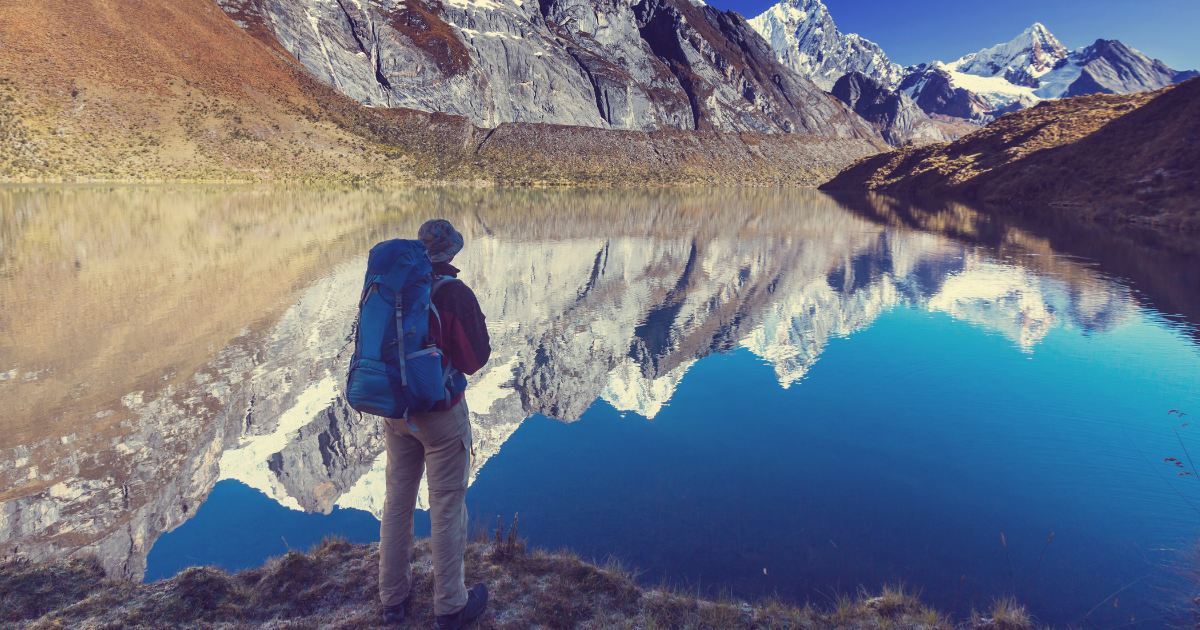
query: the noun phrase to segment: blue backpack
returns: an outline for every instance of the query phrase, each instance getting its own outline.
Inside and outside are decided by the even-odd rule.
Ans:
[[[439,401],[446,400],[448,409],[453,398],[465,388],[465,377],[452,368],[442,366],[442,351],[430,333],[429,316],[438,316],[431,299],[435,289],[454,279],[434,278],[426,248],[420,241],[395,239],[379,243],[370,250],[355,336],[355,351],[350,363],[345,392],[351,407],[360,412],[397,419],[428,410]]]

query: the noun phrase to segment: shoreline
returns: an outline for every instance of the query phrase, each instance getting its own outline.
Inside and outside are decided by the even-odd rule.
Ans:
[[[146,584],[107,579],[97,561],[86,557],[46,562],[7,558],[0,565],[0,628],[128,627],[238,627],[367,629],[381,627],[377,580],[378,544],[352,544],[337,538],[327,538],[307,552],[292,550],[257,567],[230,574],[216,567],[188,567],[173,577]],[[512,536],[494,543],[481,533],[468,547],[464,558],[468,583],[486,582],[491,596],[486,612],[472,627],[483,629],[553,628],[650,630],[664,628],[797,628],[831,630],[1024,630],[1036,627],[1024,608],[1009,600],[998,600],[992,609],[958,622],[926,605],[902,587],[886,587],[879,594],[840,595],[828,608],[770,600],[748,602],[734,598],[709,599],[672,587],[639,585],[636,573],[611,560],[601,565],[585,561],[569,551],[526,550],[526,544]],[[412,603],[404,627],[431,627],[432,589],[429,538],[415,541]]]

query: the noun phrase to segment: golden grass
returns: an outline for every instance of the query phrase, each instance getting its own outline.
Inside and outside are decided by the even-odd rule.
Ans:
[[[1200,113],[1200,80],[1194,79],[1156,91],[1129,95],[1089,95],[1039,103],[1036,107],[1005,115],[985,127],[954,142],[897,150],[859,160],[821,187],[829,190],[867,189],[922,196],[945,195],[994,203],[1055,205],[1070,208],[1078,216],[1200,228],[1200,138],[1193,122]]]

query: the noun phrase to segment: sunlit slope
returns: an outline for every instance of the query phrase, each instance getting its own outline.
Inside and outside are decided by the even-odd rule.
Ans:
[[[504,124],[494,130],[474,127],[467,118],[411,110],[363,107],[310,75],[269,33],[252,21],[244,31],[211,0],[70,1],[36,0],[0,5],[0,32],[4,33],[4,53],[0,55],[0,181],[317,181],[398,183],[436,180],[616,184],[707,183],[815,184],[854,159],[880,151],[877,141],[821,138],[796,134],[731,134],[711,132],[618,132],[558,125]]]
[[[1156,91],[1131,95],[1091,95],[1040,103],[1037,107],[1007,115],[956,142],[913,149],[903,149],[859,160],[821,187],[827,189],[870,189],[900,193],[945,194],[986,201],[1076,206],[1083,215],[1100,218],[1120,218],[1171,225],[1200,226],[1200,142],[1196,122],[1200,114],[1200,80],[1194,79]]]

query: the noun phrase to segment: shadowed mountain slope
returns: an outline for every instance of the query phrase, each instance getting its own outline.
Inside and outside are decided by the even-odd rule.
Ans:
[[[832,88],[831,93],[851,107],[878,130],[891,145],[919,145],[950,140],[938,126],[916,103],[903,92],[891,90],[859,72],[855,71],[843,75]]]
[[[899,150],[860,160],[823,185],[823,189],[869,189],[901,193],[944,194],[985,201],[1076,206],[1083,215],[1095,218],[1120,218],[1169,225],[1200,227],[1200,128],[1200,80],[1194,79],[1153,92],[1130,95],[1091,95],[1044,102],[1033,108],[1006,115],[980,130],[950,144]]]

